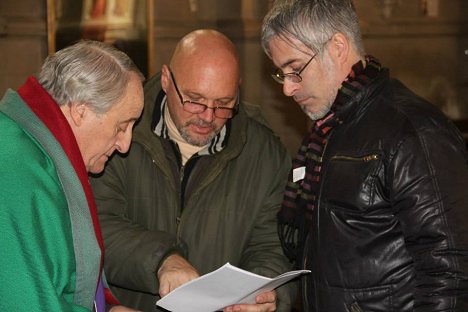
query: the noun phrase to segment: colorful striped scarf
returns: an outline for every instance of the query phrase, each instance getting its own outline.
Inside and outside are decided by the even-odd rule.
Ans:
[[[323,152],[332,129],[339,124],[348,111],[347,104],[371,81],[377,76],[381,68],[380,62],[371,56],[366,56],[365,61],[360,61],[353,66],[350,73],[342,84],[332,105],[330,111],[321,119],[316,121],[309,133],[304,139],[292,165],[284,195],[282,206],[278,214],[279,234],[284,252],[291,261],[300,261],[306,237],[312,222],[312,214],[318,203],[318,197],[320,184]]]

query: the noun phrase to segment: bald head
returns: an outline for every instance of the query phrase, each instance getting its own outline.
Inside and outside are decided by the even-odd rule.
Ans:
[[[221,114],[234,111],[238,99],[240,79],[239,59],[234,44],[224,35],[214,30],[203,29],[194,31],[183,37],[177,45],[169,65],[162,65],[161,86],[166,93],[169,113],[182,138],[191,145],[202,147],[208,144],[221,130],[228,119]],[[198,112],[190,111],[190,105],[182,104],[189,102],[203,104],[208,109]]]
[[[207,29],[202,29],[191,32],[183,37],[177,45],[171,60],[171,67],[175,70],[187,71],[191,69],[198,70],[201,68],[212,70],[221,71],[223,75],[228,75],[239,79],[240,75],[239,68],[239,58],[235,47],[232,41],[223,34],[215,30]]]

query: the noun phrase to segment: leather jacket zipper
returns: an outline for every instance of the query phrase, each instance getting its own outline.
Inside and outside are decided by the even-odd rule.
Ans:
[[[351,304],[350,307],[349,311],[352,312],[363,312],[363,311],[357,302],[355,302]]]
[[[304,278],[303,281],[303,301],[302,299],[303,304],[302,311],[308,311],[309,307],[306,278]],[[317,196],[316,206],[315,208],[317,211],[317,216],[316,214],[317,219],[315,223],[317,227],[317,232],[319,232],[319,222],[318,222],[320,214],[320,203],[319,205],[322,190],[320,186],[320,192]],[[307,259],[308,249],[307,240],[308,234],[306,237],[306,241],[304,244],[304,248],[303,263],[304,269],[307,269]],[[331,130],[326,141],[325,145],[323,149],[322,158],[323,158],[326,152],[328,146],[328,142],[329,142],[332,136],[334,130]],[[315,299],[315,306],[318,307],[318,299],[317,286],[314,281],[315,287],[314,285]],[[319,239],[314,237],[310,237],[310,239]],[[326,171],[322,171],[322,175]],[[324,169],[326,168],[321,168]]]
[[[357,161],[361,161],[368,162],[376,160],[377,160],[381,157],[377,154],[370,154],[372,155],[368,155],[361,157],[354,157],[348,156],[336,155],[331,158],[331,160],[338,160]]]
[[[307,282],[307,277],[303,277],[302,282],[302,297],[303,305],[302,309],[304,312],[307,307],[307,310],[309,305],[308,301]],[[307,267],[307,243],[304,243],[304,249],[303,268],[306,269]]]

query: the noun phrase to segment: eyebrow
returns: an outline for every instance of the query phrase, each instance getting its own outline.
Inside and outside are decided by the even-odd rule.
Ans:
[[[195,91],[182,91],[189,97],[199,97],[204,99],[208,99],[207,98],[206,96]],[[236,97],[237,96],[233,96],[235,97],[227,96],[219,98],[213,99],[211,100],[216,101],[231,101],[235,99]]]
[[[292,59],[288,60],[282,64],[281,64],[279,68],[283,69],[284,68],[292,64],[293,63],[298,61],[298,59],[296,58],[294,59]]]
[[[120,123],[125,123],[135,121],[136,121],[141,117],[131,117],[125,120],[120,121]]]

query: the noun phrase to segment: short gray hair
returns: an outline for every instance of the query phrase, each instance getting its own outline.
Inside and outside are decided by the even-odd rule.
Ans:
[[[320,53],[326,42],[331,39],[334,34],[339,32],[343,34],[348,38],[358,54],[362,56],[365,54],[358,19],[352,0],[276,0],[272,8],[267,14],[264,19],[262,27],[262,46],[266,54],[271,57],[271,52],[269,46],[269,42],[276,37],[281,37],[288,41],[288,37],[295,38],[311,49],[315,53]]]
[[[82,40],[47,57],[38,76],[38,81],[57,103],[60,106],[72,103],[82,103],[87,105],[97,113],[102,114],[106,112],[124,96],[130,77],[130,73],[136,73],[143,82],[144,77],[134,63],[125,53],[106,43],[88,40]]]

